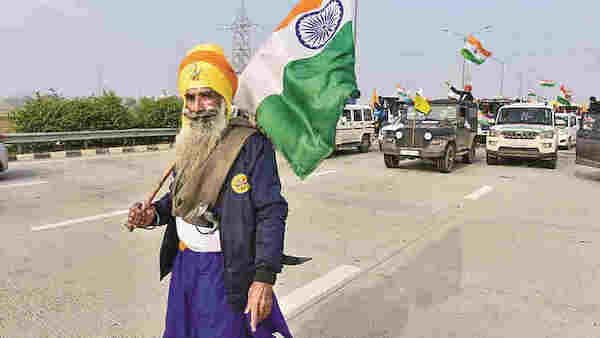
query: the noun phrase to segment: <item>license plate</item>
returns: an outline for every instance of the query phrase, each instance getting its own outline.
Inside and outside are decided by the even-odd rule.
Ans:
[[[417,150],[401,150],[400,153],[400,155],[411,156],[419,156],[419,151]]]

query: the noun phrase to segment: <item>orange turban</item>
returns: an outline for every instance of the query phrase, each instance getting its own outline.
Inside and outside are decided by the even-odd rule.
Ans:
[[[192,88],[210,88],[221,95],[224,99],[227,105],[227,114],[230,115],[231,111],[232,100],[237,90],[238,84],[238,79],[235,72],[227,60],[221,47],[211,44],[201,44],[189,50],[179,67],[178,78],[177,82],[179,95],[184,99],[186,91]]]

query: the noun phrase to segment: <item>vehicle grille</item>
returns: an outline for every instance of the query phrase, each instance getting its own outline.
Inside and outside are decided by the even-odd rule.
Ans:
[[[403,137],[399,140],[395,140],[395,131],[386,131],[385,135],[385,139],[389,140],[393,139],[396,141],[396,145],[406,147],[414,147],[418,148],[425,147],[427,142],[424,139],[425,129],[419,128],[414,129],[412,128],[407,128],[399,130],[403,133]],[[413,134],[414,136],[414,143],[413,140]]]
[[[535,155],[539,154],[539,150],[536,148],[526,148],[506,147],[500,147],[499,150],[501,152],[519,154],[528,154]]]
[[[537,132],[527,131],[503,131],[502,134],[503,137],[509,139],[534,139],[536,138],[538,134]]]
[[[412,147],[416,147],[421,148],[425,146],[425,141],[423,137],[426,130],[419,128],[409,128],[405,129],[403,138],[397,143],[402,146]]]

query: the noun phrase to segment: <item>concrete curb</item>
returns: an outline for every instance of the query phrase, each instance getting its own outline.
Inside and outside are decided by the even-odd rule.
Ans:
[[[60,159],[78,157],[86,157],[105,156],[113,154],[134,153],[165,151],[174,147],[173,143],[168,144],[162,144],[148,145],[129,147],[98,148],[92,149],[73,150],[54,152],[39,153],[15,155],[13,154],[9,156],[9,162],[22,161],[29,161],[41,159]]]

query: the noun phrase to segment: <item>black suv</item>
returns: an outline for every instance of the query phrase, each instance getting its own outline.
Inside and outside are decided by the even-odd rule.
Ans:
[[[394,122],[383,128],[383,147],[385,165],[389,168],[397,168],[401,159],[420,159],[431,161],[437,169],[445,173],[452,172],[457,157],[462,156],[464,163],[471,163],[475,160],[476,148],[475,139],[477,135],[478,125],[477,112],[479,107],[473,102],[459,102],[447,99],[440,99],[430,101],[431,111],[426,115],[411,108],[405,116],[397,118]]]
[[[576,147],[576,164],[592,167],[600,168],[600,106],[595,107],[592,105],[589,112],[582,115],[580,123],[580,128],[577,134]]]

